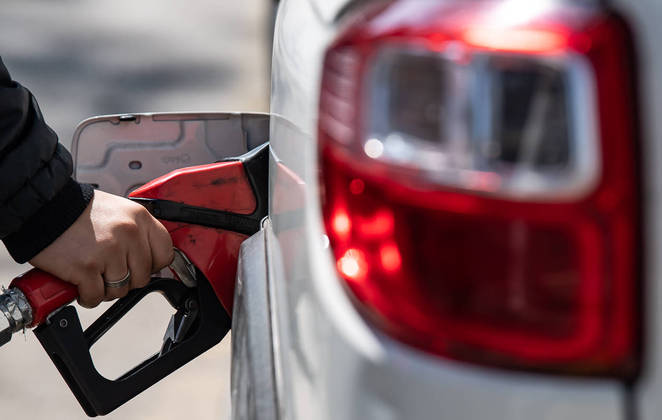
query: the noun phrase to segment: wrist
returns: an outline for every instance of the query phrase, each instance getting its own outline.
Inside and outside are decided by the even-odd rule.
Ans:
[[[49,201],[42,206],[33,216],[26,220],[18,231],[9,235],[2,240],[13,259],[19,263],[23,263],[31,259],[49,245],[73,224],[83,212],[93,197],[94,191],[90,185],[78,183],[72,179]]]

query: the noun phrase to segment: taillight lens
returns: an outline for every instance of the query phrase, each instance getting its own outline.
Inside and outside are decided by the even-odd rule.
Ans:
[[[399,339],[427,351],[452,358],[504,366],[581,373],[631,375],[637,364],[636,304],[638,244],[638,189],[629,39],[622,21],[595,10],[516,0],[497,2],[431,2],[407,0],[396,2],[349,25],[325,56],[319,119],[320,160],[324,218],[339,275],[345,280],[362,312],[379,327]]]

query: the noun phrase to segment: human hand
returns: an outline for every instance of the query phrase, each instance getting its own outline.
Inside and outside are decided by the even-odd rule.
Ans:
[[[170,263],[173,258],[173,247],[169,232],[143,207],[127,199],[97,190],[91,202],[81,215],[60,237],[29,261],[34,266],[77,286],[79,295],[78,301],[84,307],[95,307],[103,300],[109,300],[125,296],[130,289],[144,287],[149,281],[151,273],[156,272]],[[105,287],[104,281],[115,282],[124,278],[130,272],[130,283],[118,288]]]

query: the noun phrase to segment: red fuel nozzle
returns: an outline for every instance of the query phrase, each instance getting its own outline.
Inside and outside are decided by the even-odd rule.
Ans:
[[[31,309],[31,322],[25,326],[30,327],[36,327],[46,320],[47,316],[57,309],[71,302],[78,297],[77,287],[72,284],[66,282],[50,274],[38,269],[31,269],[13,280],[10,285],[10,288],[16,288],[20,290],[27,300]]]
[[[38,269],[33,269],[12,280],[9,289],[5,290],[0,295],[0,346],[9,341],[13,333],[29,327],[36,327],[45,321],[48,316],[57,309],[71,302],[78,296],[77,289],[74,285],[65,282],[52,275]]]

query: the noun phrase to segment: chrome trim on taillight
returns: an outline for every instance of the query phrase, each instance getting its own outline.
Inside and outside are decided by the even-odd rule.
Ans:
[[[600,155],[594,77],[586,59],[575,53],[567,52],[551,55],[528,55],[502,52],[458,51],[457,43],[449,43],[448,47],[438,52],[412,45],[381,46],[367,61],[363,82],[363,109],[371,112],[364,117],[369,121],[363,129],[363,156],[377,162],[382,161],[401,170],[403,175],[414,171],[420,186],[421,175],[433,185],[440,185],[513,200],[562,201],[577,199],[589,193],[596,185],[600,175]],[[491,154],[496,148],[495,102],[501,98],[493,98],[497,89],[493,64],[500,60],[509,60],[521,66],[529,66],[562,78],[563,88],[562,97],[567,133],[568,153],[567,166],[552,168],[536,167],[534,160],[539,150],[546,126],[544,119],[550,99],[549,91],[538,90],[532,100],[531,111],[521,131],[520,156],[508,165],[494,164]],[[441,98],[446,115],[439,115],[441,128],[438,139],[422,139],[396,131],[387,134],[375,132],[375,125],[388,126],[392,121],[373,121],[377,118],[390,119],[391,115],[383,107],[391,86],[384,82],[391,65],[398,59],[426,58],[436,60],[438,66],[450,74],[439,74],[449,93]],[[562,136],[566,133],[559,133],[559,142]]]

